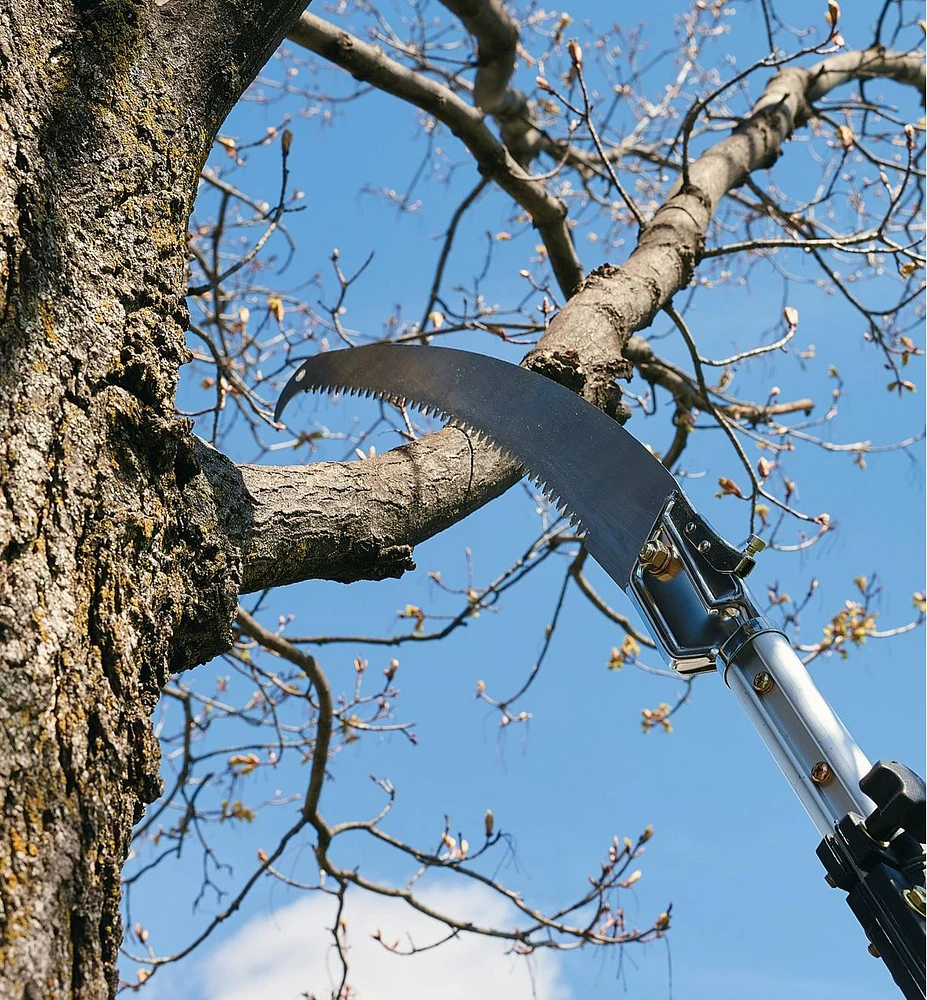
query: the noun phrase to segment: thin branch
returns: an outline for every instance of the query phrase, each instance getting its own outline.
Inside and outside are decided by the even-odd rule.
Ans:
[[[566,207],[562,200],[550,194],[545,184],[530,175],[486,126],[482,113],[466,103],[451,90],[387,57],[381,49],[366,43],[307,11],[289,35],[291,40],[350,72],[355,78],[365,81],[424,110],[446,125],[467,147],[484,175],[490,178],[528,212],[546,247],[553,271],[565,296],[571,295],[579,285],[583,273],[566,220]]]

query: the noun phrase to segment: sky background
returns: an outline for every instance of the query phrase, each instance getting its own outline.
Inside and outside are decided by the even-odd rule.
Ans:
[[[347,912],[353,983],[361,1000],[447,998],[662,998],[869,1000],[895,995],[888,973],[866,953],[864,935],[815,858],[816,832],[719,676],[700,677],[671,734],[641,733],[640,709],[675,699],[683,684],[605,666],[621,634],[572,589],[544,668],[523,705],[531,722],[500,731],[497,716],[472,697],[479,678],[499,696],[518,688],[538,653],[566,564],[555,558],[505,596],[500,614],[485,614],[446,642],[391,650],[356,645],[325,647],[318,655],[336,691],[351,688],[358,654],[379,672],[394,654],[400,661],[397,718],[417,721],[418,747],[399,737],[362,740],[335,760],[322,809],[329,821],[366,815],[381,803],[369,775],[388,776],[399,792],[387,830],[424,847],[438,843],[445,813],[472,843],[479,843],[487,807],[516,849],[492,856],[500,877],[540,908],[553,908],[578,894],[612,841],[654,825],[637,884],[620,894],[630,924],[647,925],[672,902],[673,926],[665,940],[620,950],[537,954],[528,962],[507,955],[499,942],[465,939],[410,959],[388,955],[369,935],[380,926],[386,939],[409,934],[420,944],[440,934],[428,920],[390,902],[351,892]],[[404,190],[422,152],[410,109],[374,93],[341,109],[326,126],[299,116],[299,102],[244,103],[222,130],[246,142],[293,114],[292,184],[305,192],[306,211],[287,219],[300,251],[280,284],[291,289],[326,271],[334,246],[348,271],[377,249],[344,318],[351,328],[375,337],[394,306],[416,318],[430,283],[437,236],[476,175],[471,164],[422,192],[428,212],[403,215],[364,188]],[[924,588],[924,463],[921,446],[871,458],[864,473],[846,456],[800,449],[788,458],[804,510],[830,513],[840,527],[806,554],[764,554],[752,582],[761,596],[769,583],[800,596],[815,577],[821,584],[804,617],[809,640],[853,592],[852,578],[878,572],[886,584],[877,604],[882,628],[911,620],[911,593]],[[331,901],[261,881],[241,911],[186,962],[160,971],[142,993],[151,1000],[295,1000],[306,992],[326,997],[335,965],[330,946]],[[398,629],[396,610],[409,604],[445,608],[428,571],[439,570],[450,585],[466,586],[468,548],[477,584],[490,581],[529,545],[538,530],[534,501],[521,486],[415,551],[418,570],[402,580],[351,585],[311,582],[277,591],[260,619],[273,628],[278,614],[292,613],[294,633],[385,633]],[[833,298],[796,284],[788,301],[802,314],[794,349],[817,349],[804,368],[769,356],[738,377],[744,397],[781,383],[784,398],[828,396],[827,365],[837,363],[847,386],[839,417],[826,432],[836,441],[892,442],[923,429],[923,399],[890,396],[876,351],[861,339],[858,321]],[[922,630],[815,662],[812,676],[871,760],[900,759],[923,773],[924,637]],[[686,315],[704,352],[719,357],[775,325],[784,303],[781,283],[770,281],[703,292]],[[133,891],[131,921],[142,921],[158,954],[179,949],[220,905],[208,899],[193,912],[201,860],[191,852]],[[702,511],[736,543],[747,533],[745,505],[713,499],[718,476],[737,472],[715,435],[703,434],[684,457],[685,487]],[[224,884],[233,889],[292,820],[294,805],[263,810],[256,824],[217,827],[215,845],[234,870]],[[481,267],[486,232],[505,229],[506,199],[491,196],[468,217],[454,250],[454,267],[466,277]],[[506,914],[488,892],[448,877],[430,883],[425,898],[450,911],[505,923]],[[765,54],[758,4],[737,4],[725,50],[743,64]],[[499,246],[482,288],[488,300],[511,301],[525,246]],[[275,198],[280,154],[256,151],[238,181],[256,198]],[[337,858],[385,881],[409,874],[392,856],[358,841]],[[253,802],[304,788],[304,772],[283,767],[257,775],[246,793]],[[292,427],[343,421],[347,406],[307,397],[287,415]],[[645,11],[655,50],[666,43],[679,2],[652,0]],[[568,6],[579,34],[616,17],[614,5],[590,0]],[[310,840],[304,839],[281,867],[293,879],[314,879]],[[773,175],[797,189],[812,177],[790,146]],[[846,3],[844,33],[851,47],[869,41],[868,24]],[[812,15],[805,3],[778,3],[785,19],[823,26],[823,1]],[[616,609],[631,614],[629,602],[595,566],[588,575]],[[668,420],[629,427],[660,450],[669,443]],[[219,661],[184,679],[207,692],[229,668]],[[253,446],[232,429],[223,445],[236,459],[252,460]],[[586,271],[602,260],[596,245],[579,241]],[[454,345],[499,352],[497,342],[456,340]],[[331,302],[331,283],[306,295]],[[374,443],[380,452],[400,442],[386,435]],[[190,372],[184,389],[193,400],[197,373]],[[678,349],[664,339],[659,351],[672,357]]]

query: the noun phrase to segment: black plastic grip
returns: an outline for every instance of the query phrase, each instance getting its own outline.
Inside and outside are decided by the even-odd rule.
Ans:
[[[875,840],[888,841],[901,829],[910,834],[920,843],[925,843],[927,808],[924,780],[904,764],[892,761],[878,761],[873,767],[859,782],[861,790],[875,802],[878,808],[865,820],[866,829]]]

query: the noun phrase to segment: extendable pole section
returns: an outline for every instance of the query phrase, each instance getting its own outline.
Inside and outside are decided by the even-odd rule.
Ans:
[[[816,687],[782,630],[766,617],[755,617],[742,624],[718,649],[724,677],[824,839],[816,851],[826,867],[828,884],[848,891],[848,903],[870,939],[870,953],[882,958],[907,1000],[925,1000],[924,782],[906,767],[890,761],[871,764]]]
[[[876,806],[861,790],[859,783],[873,766],[816,687],[781,628],[765,617],[756,617],[745,623],[720,648],[724,680],[734,693],[822,836],[829,836],[840,819],[850,811],[867,817]]]

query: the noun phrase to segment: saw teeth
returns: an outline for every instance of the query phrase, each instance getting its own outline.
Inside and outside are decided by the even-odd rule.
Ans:
[[[494,440],[491,435],[473,426],[466,421],[446,412],[438,405],[430,403],[420,403],[403,395],[387,393],[367,386],[329,383],[306,383],[306,373],[301,369],[297,374],[295,381],[300,382],[300,391],[319,391],[334,395],[346,395],[364,399],[374,398],[399,407],[412,407],[425,417],[439,420],[464,432],[478,445],[491,447],[515,465],[520,478],[529,478],[538,490],[556,510],[562,514],[579,532],[585,533],[586,529],[578,515],[572,512],[559,491],[540,476],[536,476],[512,453]]]

